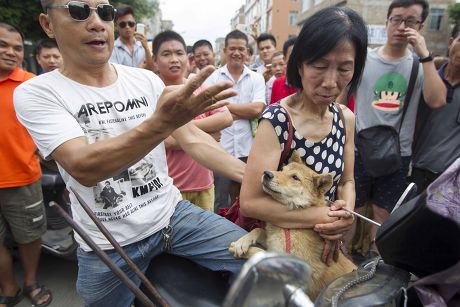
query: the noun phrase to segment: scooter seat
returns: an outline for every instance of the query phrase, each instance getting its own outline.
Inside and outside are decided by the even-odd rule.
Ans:
[[[383,260],[387,263],[411,272],[419,277],[423,277],[429,275],[442,271],[456,264],[460,258],[460,227],[451,219],[445,217],[429,209],[426,204],[427,200],[427,194],[425,192],[411,200],[393,212],[385,222],[378,230],[376,238],[376,244]]]
[[[146,272],[146,276],[156,288],[162,297],[170,306],[179,307],[214,307],[221,306],[229,287],[228,280],[221,272],[215,272],[205,268],[187,259],[169,254],[163,254],[154,258]],[[149,291],[142,285],[141,289],[156,305],[162,306]]]

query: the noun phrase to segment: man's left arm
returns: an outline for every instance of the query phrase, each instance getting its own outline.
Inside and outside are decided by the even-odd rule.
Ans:
[[[443,106],[446,104],[446,100],[447,90],[436,69],[433,61],[429,61],[422,64],[424,76],[423,91],[424,99],[428,106],[432,108],[438,108]],[[427,58],[430,54],[427,48],[424,37],[416,30],[411,28],[406,28],[406,34],[409,42],[412,46],[415,52],[420,59]]]
[[[241,183],[243,176],[245,167],[245,163],[229,154],[208,134],[204,132],[191,123],[189,123],[177,129],[171,134],[179,144],[181,148],[200,164],[234,181]]]

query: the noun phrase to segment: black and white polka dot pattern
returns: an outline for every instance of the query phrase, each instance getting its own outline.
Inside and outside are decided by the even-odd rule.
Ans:
[[[293,138],[290,152],[288,157],[290,157],[293,150],[297,150],[304,162],[312,169],[319,173],[332,173],[334,183],[332,187],[326,194],[326,199],[334,200],[337,186],[344,169],[344,163],[343,158],[345,141],[346,141],[344,126],[336,106],[331,104],[328,109],[333,115],[333,123],[332,128],[329,134],[319,142],[314,142],[305,138],[294,129]],[[271,105],[263,113],[262,118],[268,119],[273,126],[278,137],[282,151],[288,138],[288,127],[286,110],[282,107],[278,105]]]

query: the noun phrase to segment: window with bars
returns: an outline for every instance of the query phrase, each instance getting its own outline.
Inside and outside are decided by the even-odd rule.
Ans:
[[[290,11],[289,14],[289,25],[292,26],[296,25],[298,14],[298,12],[296,11]]]

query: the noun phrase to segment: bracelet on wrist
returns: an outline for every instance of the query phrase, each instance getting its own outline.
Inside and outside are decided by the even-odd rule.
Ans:
[[[420,63],[424,63],[428,62],[433,61],[433,56],[431,52],[429,52],[429,55],[427,57],[421,58],[419,60]]]

